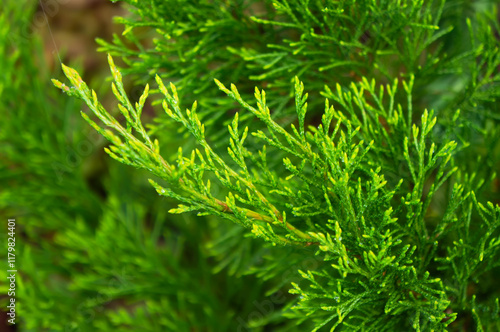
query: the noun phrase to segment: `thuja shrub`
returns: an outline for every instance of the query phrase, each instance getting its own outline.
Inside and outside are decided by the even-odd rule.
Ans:
[[[128,177],[110,174],[112,191],[95,231],[88,223],[77,221],[58,237],[68,271],[75,270],[65,294],[75,288],[84,309],[93,310],[92,319],[73,320],[68,328],[169,331],[267,331],[499,331],[500,220],[498,168],[500,152],[499,110],[500,73],[498,5],[492,1],[195,1],[125,1],[131,14],[116,20],[124,25],[124,33],[110,43],[99,40],[100,50],[109,53],[113,92],[118,103],[117,109],[107,109],[74,69],[62,66],[69,83],[54,80],[55,85],[69,95],[83,100],[90,110],[80,114],[109,143],[104,150],[119,163],[109,164],[112,173],[123,164],[140,169],[126,174],[148,174],[137,179],[136,185],[162,199],[152,208],[149,200],[121,200],[120,191]],[[122,75],[145,89],[140,98],[129,97]],[[121,266],[129,277],[114,285],[102,285],[116,274]],[[188,215],[185,219],[166,216],[165,212]],[[154,111],[143,112],[150,100]],[[116,66],[112,57],[121,59],[122,67]]]

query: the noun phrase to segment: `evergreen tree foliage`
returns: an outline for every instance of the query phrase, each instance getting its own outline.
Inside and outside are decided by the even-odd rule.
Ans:
[[[44,64],[42,43],[31,21],[38,3],[7,0],[0,11],[0,101],[2,116],[0,123],[0,214],[4,220],[0,237],[5,249],[7,242],[7,218],[16,218],[16,260],[16,326],[18,331],[188,331],[192,330],[233,331],[239,326],[238,316],[247,318],[255,309],[252,302],[260,303],[265,291],[258,279],[247,276],[230,281],[224,273],[212,274],[216,264],[210,260],[212,254],[206,249],[207,236],[213,227],[207,222],[199,224],[188,218],[169,216],[166,207],[172,205],[156,194],[147,181],[147,173],[136,172],[124,165],[112,162],[102,153],[105,140],[82,120],[78,113],[83,105],[75,99],[69,99],[51,86],[50,77],[61,76],[62,72],[49,72]],[[6,267],[0,271],[1,303],[3,318],[9,299]],[[3,263],[7,261],[7,249],[0,252]]]
[[[499,331],[500,228],[499,183],[496,172],[500,161],[499,97],[500,67],[498,3],[492,1],[420,0],[307,1],[303,0],[249,1],[125,0],[130,15],[116,20],[124,25],[123,35],[110,42],[99,40],[100,50],[108,53],[112,91],[118,103],[116,109],[107,108],[74,68],[61,66],[69,82],[53,80],[55,86],[68,95],[82,100],[89,109],[80,113],[89,125],[109,142],[103,149],[117,162],[107,161],[106,198],[100,203],[87,188],[88,196],[78,196],[82,175],[63,192],[76,202],[51,209],[59,223],[51,220],[56,241],[33,246],[28,239],[39,239],[50,226],[29,222],[24,258],[27,276],[23,276],[22,309],[29,329],[60,327],[71,330],[232,331]],[[50,178],[12,153],[6,164],[11,177],[22,170],[39,177],[37,187]],[[44,150],[66,144],[55,139],[50,144],[35,139],[38,131],[58,137],[63,131],[39,125],[25,133]],[[29,296],[43,303],[67,303],[45,316],[27,303]],[[144,90],[139,98],[131,97],[123,78],[130,78]],[[69,307],[79,303],[82,316],[73,318]],[[87,201],[97,204],[88,213],[79,212]],[[151,100],[155,115],[143,112]],[[51,253],[41,262],[42,250]],[[48,280],[55,277],[63,279],[57,284]],[[23,124],[21,115],[10,115]],[[32,213],[43,213],[43,204]]]

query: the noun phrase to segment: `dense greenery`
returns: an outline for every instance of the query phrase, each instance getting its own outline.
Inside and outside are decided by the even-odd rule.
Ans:
[[[203,1],[127,0],[130,15],[116,20],[124,25],[124,33],[110,43],[99,39],[100,50],[110,54],[111,90],[119,104],[114,108],[103,105],[75,69],[62,65],[69,82],[52,81],[63,92],[84,101],[89,110],[80,114],[108,143],[101,142],[74,118],[76,101],[44,87],[48,74],[37,70],[33,41],[4,46],[8,52],[0,53],[0,62],[8,70],[0,88],[6,120],[1,123],[2,177],[7,184],[0,197],[0,209],[18,217],[22,236],[19,247],[22,268],[18,312],[28,331],[146,330],[155,331],[500,331],[500,288],[496,282],[500,273],[500,183],[496,175],[500,155],[499,98],[500,66],[498,7],[495,1],[385,1],[381,0],[341,1]],[[2,25],[13,26],[12,17],[22,14],[17,3],[10,1]],[[144,89],[141,96],[133,95],[125,78]],[[71,151],[82,160],[68,167]],[[116,162],[99,154],[102,147]],[[100,164],[90,180],[88,169]],[[33,91],[21,100],[20,91]],[[28,78],[38,75],[35,84]]]

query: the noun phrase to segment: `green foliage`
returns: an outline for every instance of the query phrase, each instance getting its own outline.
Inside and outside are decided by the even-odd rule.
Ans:
[[[143,173],[133,172],[125,166],[108,162],[103,153],[104,139],[91,128],[87,128],[76,112],[82,108],[81,103],[67,97],[51,87],[50,76],[60,76],[62,72],[51,72],[41,65],[44,53],[39,35],[24,33],[35,29],[30,20],[39,2],[23,2],[7,0],[0,13],[0,101],[2,117],[0,124],[0,214],[4,222],[0,234],[1,242],[7,244],[7,218],[16,218],[16,260],[16,327],[21,331],[124,331],[128,330],[171,331],[209,330],[214,331],[234,331],[240,324],[236,317],[246,317],[254,310],[252,302],[261,302],[265,291],[255,277],[243,277],[230,283],[224,274],[211,274],[217,264],[210,261],[211,254],[205,244],[213,227],[207,221],[200,224],[189,219],[169,217],[165,207],[172,204],[152,191]],[[9,300],[7,272],[4,267],[0,273],[2,316]],[[0,253],[3,262],[7,260],[7,249]]]
[[[55,241],[43,244],[50,257],[39,264],[40,249],[26,245],[27,281],[37,288],[25,288],[23,295],[66,304],[52,316],[25,318],[30,329],[69,325],[82,330],[124,329],[226,331],[242,330],[311,331],[499,331],[500,218],[498,169],[500,152],[498,105],[500,73],[498,4],[488,1],[198,1],[127,1],[131,16],[116,19],[125,25],[123,37],[115,36],[113,42],[98,41],[108,56],[112,77],[111,89],[118,103],[116,112],[108,110],[75,70],[62,65],[70,84],[53,81],[64,93],[82,100],[91,111],[80,114],[109,144],[103,150],[119,163],[109,163],[105,182],[107,195],[94,219],[72,209],[74,224],[56,226]],[[121,74],[145,87],[138,101],[130,98]],[[93,319],[73,318],[68,308],[77,302]],[[141,115],[152,98],[156,114],[149,122]],[[62,286],[43,288],[53,274],[63,278]],[[118,68],[112,56],[122,58],[124,65]],[[37,309],[25,305],[26,317]],[[66,195],[77,192],[68,184]],[[41,273],[34,273],[37,264],[43,266]],[[87,200],[77,198],[76,207]],[[57,260],[55,249],[64,254]]]

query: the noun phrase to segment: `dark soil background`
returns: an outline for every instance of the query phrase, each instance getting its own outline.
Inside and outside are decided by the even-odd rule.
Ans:
[[[127,13],[119,3],[113,3],[109,0],[46,0],[44,6],[39,5],[36,16],[45,15],[49,24],[40,24],[38,31],[43,38],[45,47],[44,59],[50,70],[54,70],[55,66],[59,66],[58,51],[63,63],[68,64],[76,61],[81,62],[86,78],[93,78],[101,72],[109,71],[105,54],[96,51],[98,46],[94,39],[100,38],[110,41],[114,33],[119,34],[123,31],[123,27],[113,22],[113,16],[122,16]],[[59,7],[49,5],[55,2],[61,2]]]

